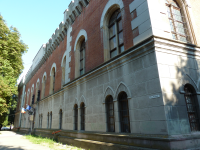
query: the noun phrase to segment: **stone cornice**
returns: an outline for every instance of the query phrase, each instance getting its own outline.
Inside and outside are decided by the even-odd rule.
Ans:
[[[154,41],[155,41],[154,43],[156,44],[154,44],[156,48],[156,50],[163,49],[161,50],[165,50],[172,53],[176,53],[178,52],[179,54],[183,53],[181,54],[185,54],[195,57],[200,57],[200,47],[196,45],[188,43],[180,42],[182,41],[173,40],[165,38],[154,36]]]
[[[65,90],[69,88],[73,88],[74,85],[76,86],[77,84],[73,84],[80,81],[82,81],[80,83],[87,81],[84,79],[90,79],[97,75],[98,70],[99,71],[102,72],[103,69],[107,69],[113,67],[112,64],[115,64],[115,66],[118,64],[119,60],[123,60],[125,58],[128,59],[128,58],[131,59],[131,57],[129,58],[129,55],[135,54],[137,56],[142,55],[152,50],[156,52],[156,48],[162,48],[164,51],[166,43],[167,44],[170,44],[174,46],[176,45],[178,49],[183,50],[185,46],[185,49],[186,47],[188,52],[193,51],[196,53],[192,53],[195,55],[200,52],[200,47],[197,46],[192,44],[189,44],[177,41],[155,36],[152,36],[144,40],[138,44],[130,48],[113,58],[100,65],[81,76],[63,85],[63,88],[53,94],[47,96],[40,100],[42,101],[47,100],[47,99],[59,94]],[[122,63],[128,60],[124,60],[125,61],[120,61],[120,65]],[[168,49],[168,51],[171,51],[171,49]],[[84,80],[84,81],[82,80],[83,78]]]

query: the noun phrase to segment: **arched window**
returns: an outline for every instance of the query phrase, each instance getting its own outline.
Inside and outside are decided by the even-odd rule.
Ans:
[[[52,112],[50,112],[50,120],[49,127],[51,130],[52,124]]]
[[[35,98],[35,102],[40,100],[40,95],[39,84],[40,86],[39,78],[36,84]]]
[[[41,113],[41,119],[40,124],[41,122],[40,128],[42,128],[42,123],[43,115]]]
[[[56,69],[56,65],[55,62],[52,66],[52,68],[50,74],[50,83],[49,94],[53,94],[55,91],[55,83]]]
[[[40,114],[39,117],[39,126],[38,126],[40,129]]]
[[[119,9],[115,11],[112,15],[109,22],[109,36],[110,52],[110,58],[112,58],[124,51],[124,48],[123,33],[122,20],[120,9]]]
[[[42,114],[40,114],[39,117],[39,128],[42,128]]]
[[[59,114],[59,129],[62,129],[62,109],[60,109]]]
[[[26,104],[28,105],[29,100],[30,90],[28,88],[27,97]]]
[[[80,52],[80,75],[83,75],[85,72],[85,40],[81,43]]]
[[[45,97],[45,93],[46,83],[46,76],[44,74],[42,81],[42,94],[41,98],[44,98]]]
[[[33,83],[31,90],[31,101],[33,105],[34,103],[34,96],[35,98],[34,91],[34,85]]]
[[[26,118],[24,118],[24,129],[26,126]]]
[[[49,127],[49,113],[48,111],[47,118],[47,130]]]
[[[125,92],[121,92],[118,96],[119,106],[120,120],[121,128],[121,132],[125,132],[130,133],[130,125],[129,114],[129,110],[128,103],[127,94]]]
[[[186,19],[183,14],[183,12],[175,0],[165,0],[168,14],[169,21],[170,23],[171,31],[173,39],[185,42],[187,42],[191,43],[191,42],[188,29],[187,26]]]
[[[81,114],[81,130],[85,130],[85,104],[82,102],[80,106]]]
[[[111,96],[107,96],[106,101],[106,107],[107,121],[107,126],[108,132],[115,132],[115,125],[114,112],[114,108],[113,97]]]
[[[65,83],[65,78],[66,64],[66,56],[65,56],[63,61],[62,64],[63,62],[62,67],[62,85],[66,84]]]
[[[25,91],[23,102],[23,107],[27,108],[26,107],[25,105],[26,101],[26,93]]]
[[[199,131],[199,123],[198,108],[199,110],[198,105],[198,103],[195,89],[189,84],[186,84],[184,88],[185,94],[185,96],[187,111],[190,124],[191,131]]]
[[[78,130],[78,106],[79,105],[75,104],[74,109],[74,129],[77,130]]]
[[[53,77],[52,75],[53,81],[52,80],[53,84],[52,86],[53,90],[52,88],[53,94],[54,92],[55,88],[54,90],[55,86],[55,68],[53,68]]]

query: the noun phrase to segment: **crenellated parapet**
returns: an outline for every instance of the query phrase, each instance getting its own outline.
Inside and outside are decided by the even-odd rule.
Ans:
[[[64,23],[68,25],[70,25],[74,22],[76,17],[77,17],[81,14],[82,10],[82,7],[85,7],[89,4],[90,0],[73,0],[69,5],[69,7],[66,11],[65,9],[64,16]]]
[[[67,28],[62,21],[59,26],[60,27],[56,29],[55,32],[56,33],[53,33],[51,38],[49,40],[47,44],[46,42],[46,47],[45,52],[47,57],[53,52],[60,43],[62,41],[63,41],[65,36],[67,32]]]

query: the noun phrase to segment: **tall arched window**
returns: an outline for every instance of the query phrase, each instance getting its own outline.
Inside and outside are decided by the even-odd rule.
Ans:
[[[107,96],[106,101],[106,107],[107,121],[107,126],[108,132],[115,132],[115,125],[114,112],[114,108],[113,97],[111,96]]]
[[[198,105],[198,103],[195,89],[189,84],[186,84],[184,88],[185,94],[185,96],[187,111],[190,124],[191,131],[198,131],[200,130],[199,127],[199,123],[198,108],[199,110]]]
[[[49,128],[49,113],[48,111],[47,118],[47,128]]]
[[[110,51],[110,57],[112,58],[124,51],[124,47],[123,34],[122,19],[120,9],[119,9],[115,11],[112,15],[109,22],[109,35]]]
[[[85,72],[85,40],[81,43],[80,52],[80,75],[83,75]]]
[[[23,107],[27,108],[26,107],[25,105],[26,101],[26,93],[25,91],[23,102]]]
[[[75,104],[74,109],[74,129],[77,130],[78,130],[78,106],[79,105]]]
[[[57,64],[53,63],[50,73],[50,83],[49,94],[53,94],[55,91],[55,83],[56,69],[56,65]]]
[[[26,118],[24,118],[24,129],[26,126]]]
[[[62,109],[60,109],[59,114],[59,129],[62,129]]]
[[[80,106],[81,114],[81,130],[85,130],[85,104],[82,102]]]
[[[39,78],[36,84],[35,97],[35,103],[37,100],[38,102],[40,98],[40,94],[39,85],[40,85]]]
[[[53,80],[52,83],[53,81],[52,85],[53,83],[52,87],[53,89],[52,90],[54,94],[55,86],[55,68],[53,68],[53,77],[52,75]]]
[[[191,42],[188,29],[187,26],[186,19],[183,14],[183,12],[175,0],[165,0],[168,14],[169,21],[170,23],[171,31],[173,39],[185,42],[187,42],[191,43]]]
[[[41,113],[39,116],[39,128],[42,128],[42,117],[43,117]]]
[[[65,78],[66,64],[66,56],[65,56],[63,61],[62,64],[63,62],[62,67],[62,85],[66,84],[65,83]]]
[[[127,94],[125,92],[121,92],[118,96],[119,106],[120,120],[121,128],[121,132],[125,132],[130,133],[130,125],[129,114],[129,110],[128,103]]]
[[[40,120],[41,126],[40,126],[42,129],[42,123],[43,115],[41,113],[41,122]]]
[[[42,81],[42,94],[41,98],[44,98],[45,97],[45,93],[46,83],[46,76],[44,74]]]
[[[31,103],[34,104],[34,85],[33,83],[31,90]]]
[[[40,118],[41,120],[41,115],[39,113],[39,129],[40,127],[40,123],[41,125],[40,121],[41,122]]]
[[[50,112],[50,120],[49,127],[51,130],[52,124],[52,112]]]
[[[29,100],[30,90],[28,88],[27,97],[26,104],[28,105]]]

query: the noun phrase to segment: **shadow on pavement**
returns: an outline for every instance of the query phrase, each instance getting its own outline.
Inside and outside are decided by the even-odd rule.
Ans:
[[[6,146],[1,146],[0,144],[0,150],[26,150],[21,148],[20,147]]]

